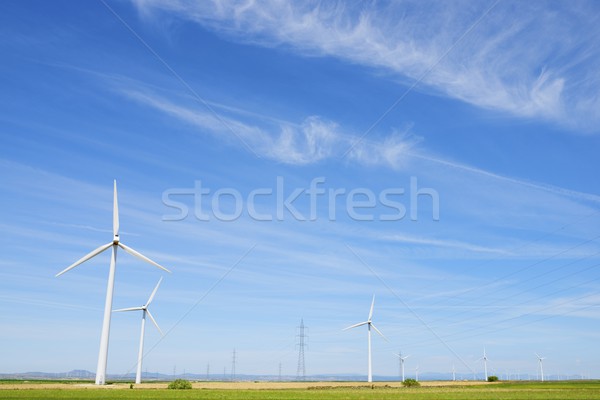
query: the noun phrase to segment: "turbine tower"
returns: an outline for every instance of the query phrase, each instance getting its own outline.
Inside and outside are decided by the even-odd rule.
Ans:
[[[372,366],[371,345],[371,327],[383,338],[387,341],[385,337],[375,326],[372,322],[372,317],[373,313],[375,296],[373,295],[372,303],[367,321],[355,324],[343,329],[343,330],[347,330],[364,325],[367,325],[368,329],[368,383],[372,382]]]
[[[477,361],[482,360],[483,360],[484,364],[484,376],[485,374],[484,380],[486,381],[488,380],[488,376],[487,363],[488,359],[487,357],[485,348],[484,347],[483,356]]]
[[[115,179],[114,184],[113,221],[113,240],[109,243],[101,246],[86,255],[56,275],[56,278],[110,248],[112,248],[112,254],[110,264],[106,296],[103,322],[98,360],[95,383],[103,386],[106,382],[106,373],[108,350],[112,305],[117,255],[117,250],[119,247],[132,255],[165,271],[170,273],[170,271],[162,266],[136,251],[120,242],[119,233],[119,220],[117,194],[117,185]]]
[[[455,381],[456,381],[456,373],[454,364],[453,363],[452,370],[452,380]]]
[[[416,379],[414,380],[418,381],[419,380],[419,376],[418,374],[419,370],[419,366],[418,365],[415,369],[415,377]]]
[[[231,376],[231,380],[234,381],[236,380],[236,350],[234,347],[232,357],[232,365]]]
[[[142,369],[143,352],[145,331],[145,327],[146,315],[148,316],[159,332],[163,337],[163,333],[158,325],[156,321],[153,317],[148,308],[154,298],[162,280],[162,276],[158,282],[147,301],[143,306],[139,307],[134,307],[115,310],[113,311],[115,312],[142,311],[142,317],[140,339],[136,377],[135,383],[140,385],[141,381]]]
[[[397,354],[394,354],[399,357],[401,373],[401,378],[403,383],[405,379],[405,371],[404,364],[406,359],[410,357],[410,355],[403,357],[401,352]]]
[[[540,370],[541,380],[543,383],[544,379],[543,364],[543,359],[544,361],[545,357],[540,357],[536,352],[535,354],[538,359]]]

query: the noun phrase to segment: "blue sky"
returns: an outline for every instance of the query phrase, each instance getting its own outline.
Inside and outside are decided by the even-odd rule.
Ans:
[[[276,374],[280,362],[284,374],[296,375],[296,328],[302,317],[310,330],[306,362],[308,374],[366,373],[366,331],[341,329],[366,319],[372,295],[376,296],[374,322],[390,341],[373,338],[374,375],[394,375],[399,371],[394,352],[410,353],[407,370],[469,373],[484,369],[478,360],[485,346],[493,373],[536,374],[535,352],[545,356],[545,373],[598,376],[600,353],[597,342],[600,271],[599,97],[598,5],[593,2],[377,2],[345,4],[306,2],[202,2],[142,1],[83,2],[4,1],[0,5],[1,89],[0,93],[2,238],[0,306],[2,318],[0,371],[64,371],[77,368],[95,371],[109,258],[104,254],[57,279],[55,274],[111,237],[112,180],[118,180],[122,241],[170,268],[151,309],[166,336],[148,328],[144,370],[197,372],[230,370],[232,349],[237,348],[237,373]],[[163,273],[119,252],[114,308],[141,305]],[[128,373],[135,369],[139,318],[129,314],[113,315],[108,373]],[[278,206],[278,195],[285,198],[300,190],[292,210]],[[197,184],[211,191],[202,199],[188,194]],[[177,201],[189,210],[184,219],[168,202]],[[326,193],[310,201],[311,182]],[[367,202],[349,211],[349,200]],[[208,222],[198,217],[200,207],[209,214]],[[271,221],[252,218],[253,210]]]

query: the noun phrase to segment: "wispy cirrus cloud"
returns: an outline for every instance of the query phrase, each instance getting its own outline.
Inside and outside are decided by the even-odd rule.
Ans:
[[[121,93],[131,99],[151,107],[179,120],[193,125],[203,133],[216,136],[220,139],[233,143],[239,139],[249,146],[257,155],[282,163],[296,165],[305,165],[336,157],[340,158],[352,143],[356,143],[347,157],[364,165],[385,165],[395,168],[399,167],[405,159],[404,155],[418,142],[417,138],[406,133],[396,133],[389,136],[380,143],[366,140],[360,141],[357,135],[345,132],[337,123],[318,116],[308,116],[298,123],[282,121],[253,114],[248,118],[247,112],[216,104],[212,105],[221,112],[218,116],[214,113],[160,96],[156,94],[137,90],[121,90]]]
[[[347,4],[342,2],[218,1],[195,2],[152,0],[134,0],[137,7],[145,17],[157,12],[193,21],[238,41],[266,46],[287,46],[304,54],[333,56],[355,63],[388,71],[391,79],[410,82],[423,78],[417,89],[436,93],[463,101],[481,108],[504,112],[515,116],[546,120],[577,131],[597,132],[600,119],[600,98],[596,95],[600,89],[600,78],[596,66],[600,60],[600,50],[594,42],[600,31],[594,17],[598,10],[595,2],[580,2],[576,4],[548,3],[531,3],[504,1],[497,3],[489,13],[485,14],[491,3],[467,1],[439,2],[407,1]],[[462,35],[483,15],[483,19],[462,39]]]
[[[336,158],[343,159],[344,152],[351,149],[345,158],[362,166],[374,167],[381,166],[397,170],[404,169],[409,170],[424,161],[427,169],[436,174],[447,173],[448,169],[458,171],[467,176],[476,176],[486,181],[501,183],[529,190],[531,193],[548,194],[580,203],[594,206],[600,202],[600,198],[597,194],[581,192],[565,188],[503,175],[431,154],[419,144],[421,139],[409,130],[393,132],[376,141],[368,138],[361,139],[359,135],[334,121],[318,116],[308,116],[298,123],[286,121],[211,102],[214,110],[218,111],[219,115],[199,107],[187,103],[183,100],[167,98],[142,88],[126,89],[122,88],[118,91],[128,98],[150,107],[198,129],[199,133],[214,136],[234,146],[244,147],[246,143],[257,155],[282,163],[292,165],[307,165]]]
[[[400,234],[395,234],[382,237],[384,240],[420,245],[452,248],[469,251],[469,252],[486,253],[495,253],[503,255],[509,255],[508,251],[502,249],[483,246],[475,244],[453,240],[446,240],[422,237],[412,235]]]

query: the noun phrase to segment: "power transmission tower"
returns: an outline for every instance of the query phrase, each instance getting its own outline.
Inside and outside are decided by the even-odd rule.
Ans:
[[[232,361],[231,380],[234,381],[235,381],[236,377],[236,351],[234,347],[233,352]]]
[[[298,332],[297,336],[298,342],[297,344],[299,352],[298,354],[297,377],[298,380],[305,380],[306,376],[305,361],[305,353],[306,339],[309,337],[306,333],[307,328],[305,326],[302,317],[300,326],[298,328]]]
[[[281,381],[282,379],[282,366],[281,361],[278,366],[278,380]]]

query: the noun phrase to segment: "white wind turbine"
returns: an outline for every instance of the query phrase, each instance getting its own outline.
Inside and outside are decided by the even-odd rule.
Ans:
[[[146,315],[148,316],[162,336],[163,334],[155,319],[153,317],[148,308],[153,300],[162,280],[162,276],[158,282],[147,301],[143,306],[120,309],[113,311],[115,312],[142,311],[142,316],[141,329],[139,349],[138,355],[138,359],[135,384],[140,384],[141,382],[142,367],[143,351],[144,342],[145,326]]]
[[[544,380],[543,363],[543,359],[544,361],[545,357],[540,357],[536,352],[535,354],[538,359],[540,368],[541,381],[543,382]]]
[[[402,353],[401,352],[397,354],[394,354],[399,357],[401,368],[401,372],[402,382],[404,382],[405,378],[405,369],[404,364],[406,359],[410,357],[410,355],[402,357]]]
[[[419,366],[418,365],[415,369],[415,380],[417,381],[419,380],[419,376],[418,374],[419,370]]]
[[[485,348],[484,347],[483,355],[484,356],[477,360],[483,360],[484,364],[484,372],[485,376],[484,380],[486,381],[488,380],[488,376],[487,363],[488,359],[487,357]]]
[[[372,303],[367,321],[355,324],[343,329],[344,330],[348,330],[360,326],[367,325],[368,329],[368,382],[372,382],[372,366],[371,345],[371,327],[383,338],[387,341],[385,337],[375,326],[372,322],[372,317],[373,313],[375,296],[373,295]]]
[[[110,242],[97,248],[80,259],[56,275],[57,277],[72,269],[112,247],[112,254],[110,264],[105,304],[102,330],[95,383],[102,386],[106,381],[106,373],[108,350],[110,326],[115,275],[117,252],[118,247],[135,256],[165,271],[170,273],[170,271],[131,248],[120,242],[119,235],[119,220],[117,194],[117,185],[115,179],[114,184],[113,223],[113,240]]]

